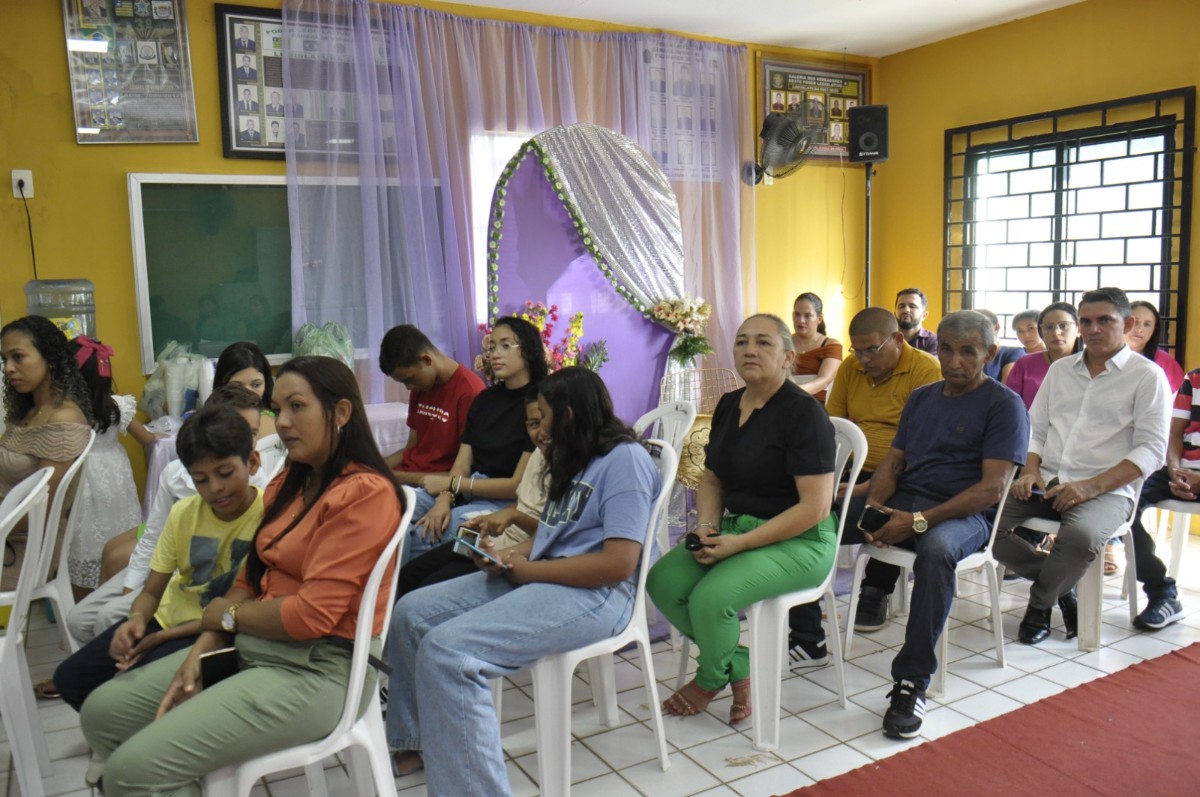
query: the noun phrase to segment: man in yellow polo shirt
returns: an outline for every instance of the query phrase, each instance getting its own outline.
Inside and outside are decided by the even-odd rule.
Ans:
[[[838,507],[845,488],[853,491],[841,544],[857,544],[863,541],[856,524],[865,504],[871,475],[890,449],[905,405],[911,393],[919,387],[942,379],[940,365],[934,356],[906,344],[894,314],[885,308],[870,307],[854,315],[849,328],[851,347],[829,390],[825,408],[830,416],[851,420],[863,431],[868,443],[868,452],[858,485],[840,485],[837,493]],[[867,564],[854,623],[857,631],[875,631],[886,625],[888,599],[900,574],[900,568],[871,559]],[[789,648],[793,666],[808,666],[825,663],[827,659],[819,602],[793,608],[791,612]]]

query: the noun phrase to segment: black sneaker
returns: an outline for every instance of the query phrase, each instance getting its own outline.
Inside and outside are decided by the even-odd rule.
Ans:
[[[893,689],[887,694],[892,703],[883,718],[883,732],[886,737],[897,739],[907,739],[916,737],[919,733],[923,720],[926,705],[925,690],[906,680],[896,681]]]
[[[889,594],[881,589],[873,586],[862,586],[854,618],[855,630],[862,632],[873,632],[882,628],[888,623],[888,612]]]
[[[824,642],[815,642],[790,638],[789,643],[789,657],[791,662],[790,667],[793,669],[823,666],[828,663],[828,655],[826,646]]]
[[[1158,630],[1177,621],[1183,617],[1183,609],[1180,601],[1175,598],[1159,598],[1151,601],[1147,608],[1138,615],[1133,622],[1136,627],[1147,630]]]

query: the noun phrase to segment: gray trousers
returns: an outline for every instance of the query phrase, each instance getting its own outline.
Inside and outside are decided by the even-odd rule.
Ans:
[[[154,718],[159,703],[190,648],[115,677],[88,696],[81,711],[81,730],[96,755],[105,760],[104,791],[110,797],[201,797],[199,779],[213,770],[323,737],[335,726],[345,701],[351,653],[327,641],[285,642],[238,634],[237,643],[241,671],[176,706],[159,719]],[[369,670],[360,701],[360,715],[375,686],[374,670]],[[376,637],[371,648],[377,655],[382,645]]]
[[[994,547],[995,558],[1023,577],[1032,581],[1029,606],[1039,609],[1048,609],[1055,605],[1059,597],[1069,592],[1083,575],[1092,561],[1102,552],[1106,542],[1115,530],[1129,519],[1133,503],[1129,498],[1112,493],[1106,493],[1075,506],[1060,514],[1051,507],[1052,502],[1035,497],[1029,501],[1022,501],[1010,495],[1005,505]],[[1051,552],[1047,555],[1013,531],[1029,518],[1044,518],[1059,521],[1061,525]]]
[[[126,618],[139,591],[135,590],[123,595],[125,570],[123,569],[75,605],[68,614],[66,621],[72,637],[82,644],[86,644],[116,623]]]

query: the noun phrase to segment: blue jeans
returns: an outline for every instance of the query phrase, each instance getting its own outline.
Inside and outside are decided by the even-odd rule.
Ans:
[[[388,743],[393,749],[422,751],[430,797],[500,797],[511,793],[488,679],[513,674],[544,657],[590,644],[623,631],[632,614],[634,585],[630,580],[613,587],[587,589],[540,583],[515,586],[503,578],[481,572],[414,590],[398,602],[391,621],[388,656],[392,666],[386,719]]]
[[[906,679],[926,689],[937,667],[936,646],[947,620],[954,596],[956,566],[959,561],[983,548],[987,543],[991,526],[981,512],[970,517],[947,520],[929,528],[925,533],[911,537],[899,545],[915,550],[914,580],[904,644],[892,663],[891,674],[894,681]],[[906,511],[923,511],[943,502],[899,492],[886,501],[887,506]]]
[[[404,546],[401,567],[413,558],[429,550],[450,539],[464,521],[475,515],[492,513],[513,503],[515,499],[499,499],[475,498],[469,502],[454,507],[451,511],[450,522],[441,539],[428,541],[422,536],[424,529],[418,526],[417,522],[434,506],[435,497],[422,488],[415,488],[416,498],[414,505],[413,522],[410,526]],[[488,478],[482,474],[474,474],[476,478],[483,479]]]

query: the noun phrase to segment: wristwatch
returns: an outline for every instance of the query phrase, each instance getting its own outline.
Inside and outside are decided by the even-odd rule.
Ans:
[[[913,531],[917,534],[925,533],[929,527],[928,521],[924,517],[921,512],[914,512],[912,525]]]
[[[224,612],[221,619],[221,627],[224,632],[233,633],[237,633],[237,623],[236,614],[240,604],[235,603],[230,605]]]

